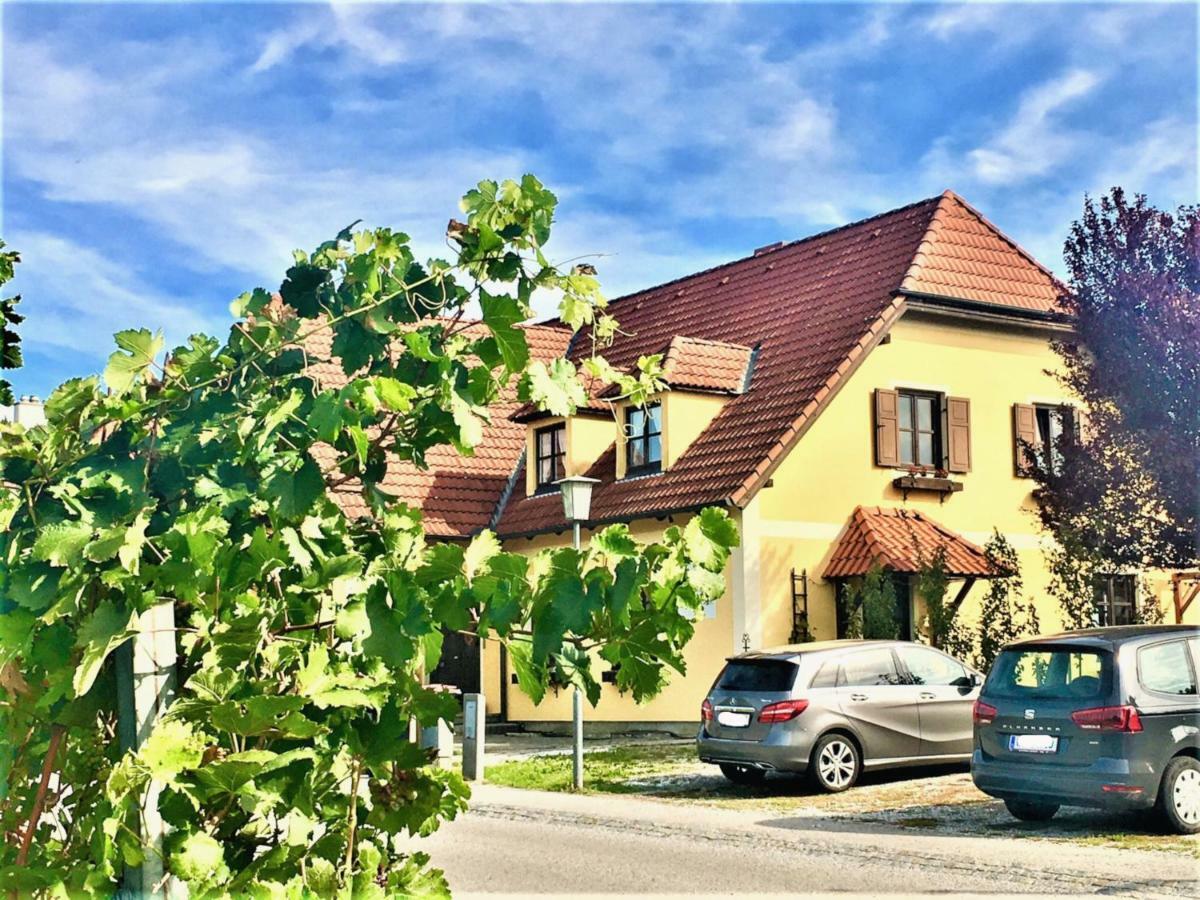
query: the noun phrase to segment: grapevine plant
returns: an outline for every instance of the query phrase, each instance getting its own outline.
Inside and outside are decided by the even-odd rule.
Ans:
[[[125,869],[155,854],[193,896],[371,896],[446,893],[445,880],[410,843],[464,809],[469,791],[456,774],[433,767],[409,729],[455,715],[454,699],[422,686],[448,631],[487,636],[505,643],[522,688],[538,701],[552,670],[599,700],[596,664],[615,669],[618,688],[642,701],[661,689],[667,667],[681,671],[695,611],[724,592],[723,570],[737,533],[724,511],[707,509],[653,543],[637,543],[623,524],[600,530],[585,549],[557,548],[526,555],[506,551],[489,530],[463,542],[434,541],[423,533],[421,512],[390,497],[381,484],[391,458],[422,466],[430,447],[449,444],[470,456],[501,390],[515,382],[520,398],[564,415],[585,399],[580,373],[568,360],[532,361],[523,328],[534,292],[558,294],[561,320],[595,341],[586,369],[640,403],[657,387],[658,360],[644,359],[635,377],[613,372],[598,352],[615,327],[590,266],[556,266],[544,255],[557,200],[528,174],[519,182],[483,182],[462,199],[466,222],[450,222],[447,258],[418,263],[406,235],[386,229],[346,231],[309,253],[298,252],[277,293],[256,288],[233,302],[234,323],[225,342],[200,334],[171,350],[150,330],[122,331],[103,376],[70,379],[48,397],[44,427],[0,426],[0,820],[4,831],[0,883],[22,895],[113,895]],[[117,665],[162,603],[173,607],[178,658],[174,701],[135,746],[122,746]],[[161,847],[145,840],[144,803],[152,804],[167,826]],[[372,515],[352,520],[336,500],[348,491],[365,498]],[[323,386],[313,371],[333,364],[346,373],[342,387]],[[482,326],[466,326],[471,311],[481,312]]]

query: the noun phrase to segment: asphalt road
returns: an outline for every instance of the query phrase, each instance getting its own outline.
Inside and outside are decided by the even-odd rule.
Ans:
[[[784,817],[770,817],[623,797],[573,796],[487,787],[477,789],[471,812],[415,846],[431,854],[435,865],[443,868],[457,897],[485,894],[611,896],[709,894],[737,896],[770,894],[831,893],[858,895],[1091,895],[1161,897],[1200,897],[1200,862],[1180,854],[1077,846],[1023,839],[961,838],[886,830],[847,830]]]

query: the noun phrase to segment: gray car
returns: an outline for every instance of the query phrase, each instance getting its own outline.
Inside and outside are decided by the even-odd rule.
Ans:
[[[975,709],[976,737],[971,769],[979,789],[1004,800],[1014,817],[1039,822],[1051,818],[1062,805],[1097,807],[1118,810],[1155,808],[1172,829],[1186,834],[1200,833],[1200,628],[1186,624],[1100,628],[1029,639],[1006,646],[994,663]]]
[[[724,776],[739,784],[756,784],[772,771],[809,774],[816,786],[829,792],[843,791],[854,784],[863,770],[969,761],[972,749],[972,707],[983,679],[977,672],[939,650],[911,642],[842,640],[810,643],[748,653],[729,658],[702,705],[698,749],[701,761],[719,765]]]

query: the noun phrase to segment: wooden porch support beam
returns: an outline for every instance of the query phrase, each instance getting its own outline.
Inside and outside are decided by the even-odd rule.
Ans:
[[[1176,624],[1182,624],[1183,617],[1190,605],[1200,594],[1200,572],[1177,572],[1172,575],[1173,598]],[[1191,582],[1190,587],[1185,592],[1184,585],[1185,581]]]
[[[967,577],[951,604],[951,608],[952,614],[956,615],[961,605],[973,587],[977,579],[975,576]]]

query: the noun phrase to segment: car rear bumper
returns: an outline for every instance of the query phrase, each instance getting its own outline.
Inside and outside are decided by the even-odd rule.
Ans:
[[[803,773],[807,768],[812,746],[806,733],[773,728],[762,741],[744,741],[721,739],[709,736],[702,726],[697,739],[698,754],[702,762],[715,764],[730,763],[751,766],[768,771],[779,771]]]
[[[1101,758],[1090,766],[1077,768],[1051,765],[1034,761],[1008,762],[986,756],[977,748],[972,756],[971,769],[973,781],[982,792],[999,798],[1056,803],[1060,805],[1120,809],[1148,808],[1155,803],[1159,780],[1148,766],[1123,759]]]

